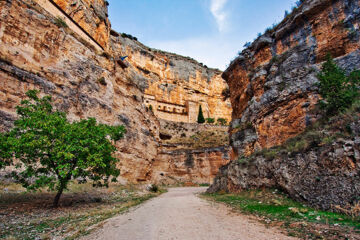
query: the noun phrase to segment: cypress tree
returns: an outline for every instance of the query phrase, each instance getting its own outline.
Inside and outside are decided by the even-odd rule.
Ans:
[[[200,123],[205,123],[205,119],[203,115],[202,108],[201,104],[199,107],[198,119],[197,122]]]

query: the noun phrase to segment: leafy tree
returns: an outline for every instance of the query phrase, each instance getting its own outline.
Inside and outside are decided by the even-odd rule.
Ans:
[[[214,123],[215,121],[215,119],[213,118],[206,118],[206,122],[210,124]]]
[[[149,109],[152,113],[153,112],[153,108],[151,104],[149,107]]]
[[[198,119],[197,122],[200,123],[205,123],[205,119],[203,115],[202,108],[201,104],[199,107]]]
[[[330,55],[328,55],[328,60],[322,65],[322,71],[318,74],[319,84],[319,92],[323,99],[320,103],[321,108],[325,110],[327,114],[332,115],[336,114],[337,112],[342,111],[349,107],[356,99],[359,95],[360,71],[353,71],[348,77],[345,72],[345,71],[336,65]]]
[[[50,190],[56,190],[57,192],[54,202],[54,207],[58,206],[60,197],[70,180],[75,179],[82,183],[92,179],[94,186],[108,186],[109,180],[115,181],[120,172],[116,167],[117,159],[112,156],[116,148],[112,144],[111,140],[117,141],[122,137],[126,129],[122,126],[110,126],[103,124],[98,124],[94,118],[72,122],[68,121],[65,113],[53,110],[51,96],[46,96],[39,99],[37,90],[32,90],[27,92],[28,99],[21,102],[21,105],[17,106],[17,113],[19,118],[15,121],[13,129],[6,133],[0,133],[0,166],[14,165],[16,170],[12,172],[12,176],[28,190],[35,190],[46,187]]]
[[[218,118],[217,121],[219,124],[225,126],[227,124],[227,120],[223,118]]]

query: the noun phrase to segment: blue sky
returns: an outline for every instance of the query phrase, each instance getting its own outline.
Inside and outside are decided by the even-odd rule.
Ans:
[[[109,0],[109,15],[113,30],[120,32],[125,32],[137,37],[140,42],[150,47],[172,52],[182,55],[191,57],[205,64],[210,67],[218,68],[224,70],[231,61],[243,47],[246,42],[250,42],[256,37],[259,32],[264,32],[265,29],[273,24],[281,21],[284,15],[285,10],[290,10],[293,5],[295,5],[295,0]]]

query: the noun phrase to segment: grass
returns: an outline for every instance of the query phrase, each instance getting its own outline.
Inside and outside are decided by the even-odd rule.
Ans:
[[[80,184],[72,183],[61,199],[60,207],[55,209],[50,206],[55,193],[46,192],[32,193],[25,192],[22,188],[15,184],[8,184],[0,183],[0,239],[51,239],[55,238],[66,239],[74,239],[87,234],[94,230],[103,221],[116,215],[127,211],[129,208],[137,205],[164,192],[161,188],[157,193],[152,193],[139,189],[135,186],[131,185],[125,186],[112,184],[109,188],[92,188],[91,184]]]
[[[58,27],[67,28],[68,28],[68,26],[64,20],[64,18],[63,20],[60,16],[54,19],[55,23],[54,21],[55,25],[57,25]]]
[[[317,210],[306,206],[287,197],[287,195],[275,189],[269,189],[265,190],[252,190],[246,191],[236,194],[223,194],[219,193],[213,194],[203,194],[202,196],[207,199],[223,203],[243,213],[257,216],[260,220],[266,224],[276,226],[280,226],[286,229],[289,235],[307,239],[316,239],[318,233],[326,239],[345,239],[350,234],[360,234],[360,217],[351,217],[343,214]]]

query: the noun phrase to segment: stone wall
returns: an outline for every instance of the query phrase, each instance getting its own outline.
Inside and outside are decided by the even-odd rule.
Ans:
[[[238,154],[250,154],[254,151],[280,144],[303,131],[305,127],[315,121],[319,117],[311,112],[319,98],[316,85],[318,80],[316,76],[327,53],[331,53],[339,65],[349,71],[360,68],[360,41],[359,26],[360,20],[358,0],[307,0],[289,16],[277,26],[258,38],[233,61],[223,75],[230,87],[231,102],[233,107],[231,138],[232,145]]]

